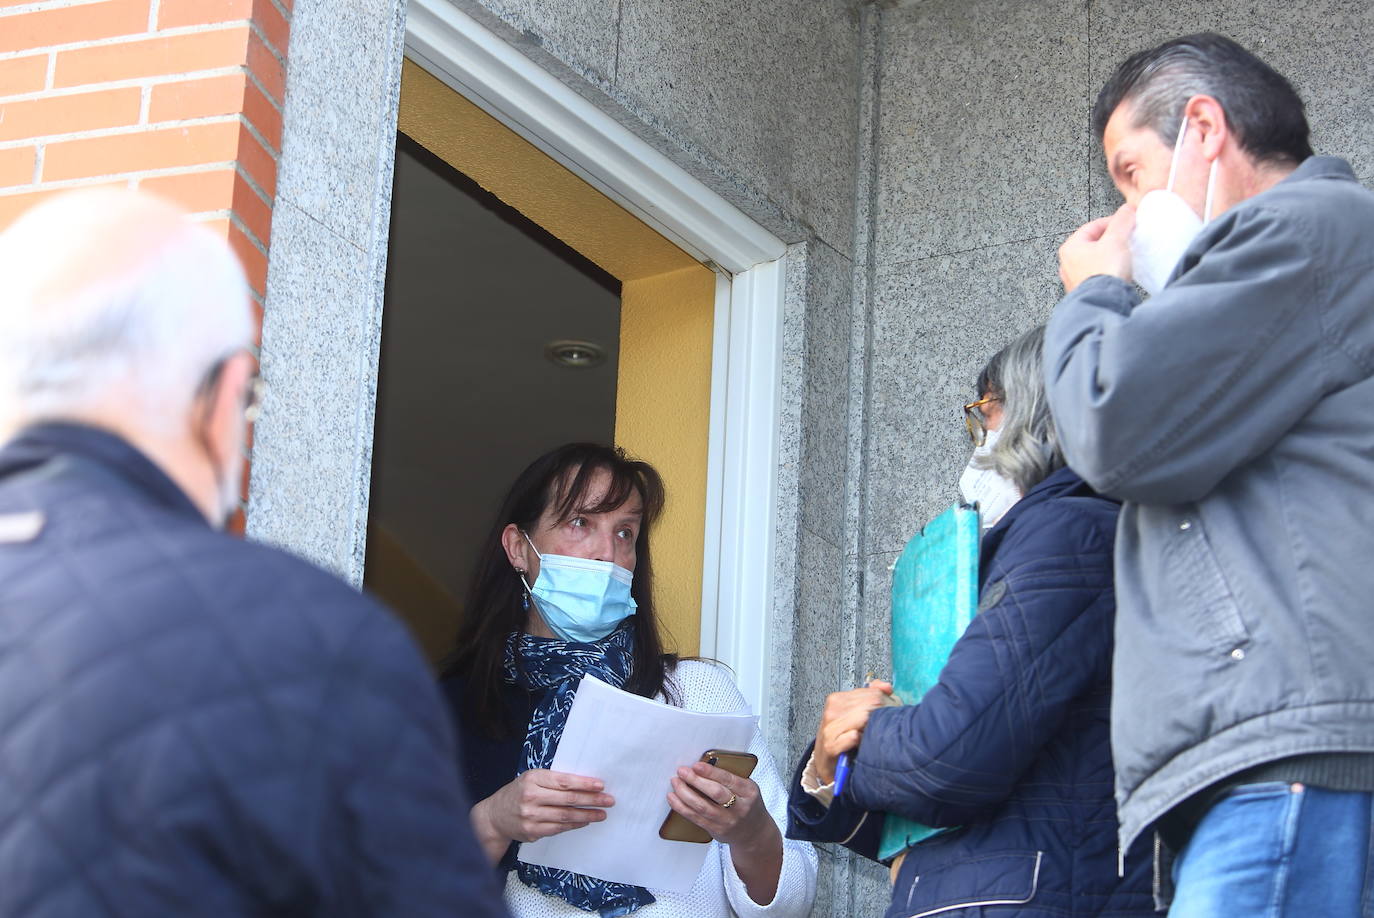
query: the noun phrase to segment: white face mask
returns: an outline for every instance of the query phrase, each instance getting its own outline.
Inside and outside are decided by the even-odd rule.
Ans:
[[[979,506],[981,527],[985,531],[993,527],[1022,496],[1015,484],[998,473],[992,463],[991,452],[998,438],[999,430],[987,431],[985,442],[975,450],[959,481],[959,488],[965,502]]]
[[[1179,156],[1187,132],[1188,120],[1185,116],[1176,141],[1166,188],[1151,191],[1142,198],[1136,208],[1136,222],[1130,242],[1134,280],[1151,296],[1158,294],[1163,288],[1189,246],[1211,218],[1212,207],[1218,160],[1213,160],[1209,173],[1204,214],[1201,219],[1182,197],[1173,191]]]

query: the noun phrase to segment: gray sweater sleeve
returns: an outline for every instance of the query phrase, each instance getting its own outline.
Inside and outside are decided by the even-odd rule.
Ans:
[[[1107,275],[1090,278],[1059,302],[1048,325],[1045,346],[1046,389],[1068,463],[1099,492],[1142,503],[1173,504],[1200,499],[1231,471],[1261,455],[1289,430],[1323,394],[1321,272],[1313,258],[1310,232],[1299,215],[1248,204],[1223,216],[1192,246],[1172,284],[1142,303],[1130,284]]]

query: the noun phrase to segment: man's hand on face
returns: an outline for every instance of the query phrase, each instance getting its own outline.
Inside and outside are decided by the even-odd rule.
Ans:
[[[1135,223],[1135,207],[1124,203],[1112,216],[1091,221],[1078,229],[1059,248],[1060,276],[1066,291],[1071,292],[1083,281],[1094,275],[1109,275],[1128,280],[1132,278],[1130,239]]]

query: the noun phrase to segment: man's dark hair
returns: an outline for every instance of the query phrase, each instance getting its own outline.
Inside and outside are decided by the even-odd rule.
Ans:
[[[1133,55],[1120,65],[1098,95],[1092,114],[1093,129],[1100,141],[1111,116],[1125,101],[1133,104],[1134,126],[1149,125],[1165,144],[1174,145],[1187,101],[1198,94],[1210,96],[1219,102],[1242,150],[1258,163],[1299,163],[1313,154],[1303,102],[1287,79],[1233,40],[1214,33],[1200,33],[1177,38]]]

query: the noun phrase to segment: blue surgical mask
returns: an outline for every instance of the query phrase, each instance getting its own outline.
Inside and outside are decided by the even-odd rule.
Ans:
[[[522,581],[546,624],[561,639],[571,642],[589,643],[605,637],[624,619],[635,613],[637,604],[631,595],[632,572],[611,562],[539,553],[526,533],[522,533],[540,559],[540,571],[532,588],[521,573]]]

